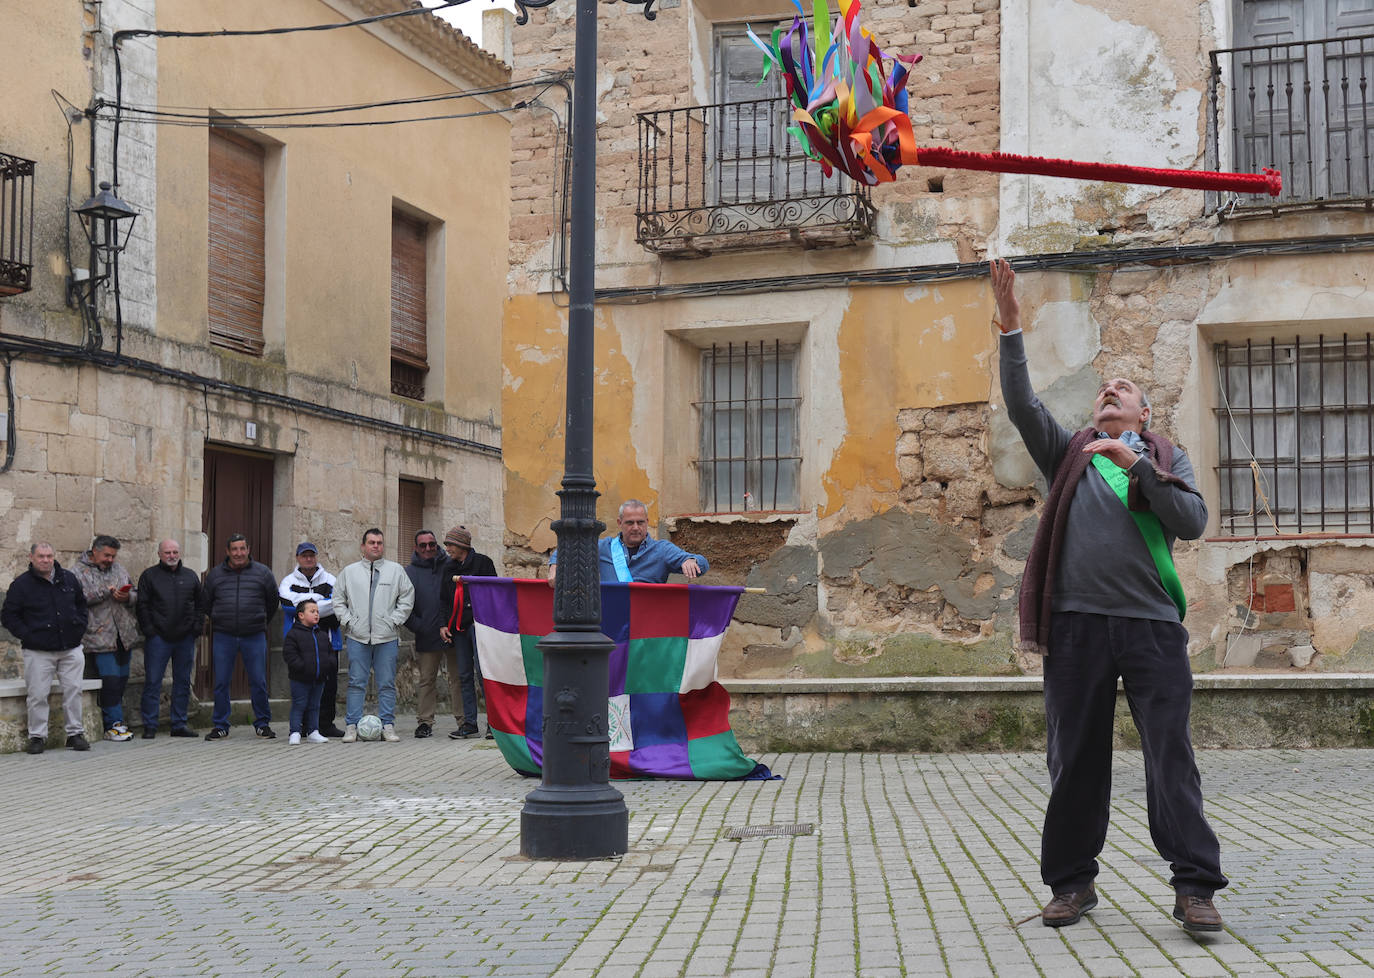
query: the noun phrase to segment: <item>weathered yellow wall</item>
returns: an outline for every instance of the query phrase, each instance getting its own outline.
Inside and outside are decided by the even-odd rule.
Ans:
[[[987,363],[994,343],[988,326],[990,299],[984,280],[918,288],[876,287],[853,290],[839,336],[839,374],[843,395],[845,437],[823,477],[825,496],[819,515],[828,517],[846,506],[856,515],[867,509],[878,513],[894,502],[901,482],[896,463],[896,445],[901,432],[896,419],[899,409],[937,407],[988,400],[991,384]]]
[[[266,130],[262,134],[285,143],[284,349],[269,350],[294,370],[379,393],[389,392],[390,240],[393,198],[446,222],[444,283],[447,332],[442,368],[431,348],[431,369],[443,369],[444,409],[459,416],[500,423],[499,325],[506,272],[506,234],[509,206],[509,123],[496,115],[384,127]],[[164,39],[159,42],[159,100],[165,103],[223,109],[247,106],[308,106],[356,103],[453,91],[455,85],[362,29],[252,39]],[[187,342],[206,341],[208,154],[206,129],[165,127],[159,131],[159,333]],[[314,0],[165,0],[157,5],[160,26],[191,30],[338,21],[340,13]],[[375,110],[361,118],[398,118],[473,111],[483,107],[472,99]]]
[[[555,306],[548,296],[518,295],[507,300],[503,329],[504,361],[506,372],[504,395],[508,400],[503,437],[506,474],[505,499],[507,527],[528,540],[533,550],[548,551],[556,542],[548,524],[558,515],[558,492],[564,468],[564,421],[566,405],[566,310]],[[641,498],[654,510],[657,498],[648,473],[640,466],[631,437],[636,374],[621,350],[614,317],[600,309],[596,317],[595,458],[594,477],[603,496],[599,510],[603,519],[613,523],[614,508],[621,498]]]
[[[824,376],[827,390],[804,390],[805,429],[810,431],[802,450],[824,452],[808,462],[821,478],[822,493],[803,488],[804,507],[824,518],[846,508],[852,517],[881,512],[896,502],[901,480],[897,469],[898,411],[987,401],[991,387],[990,356],[993,349],[986,282],[974,280],[927,288],[882,287],[852,290],[838,330],[838,360],[830,363],[822,324],[816,323],[809,338],[812,376]],[[650,503],[651,521],[698,507],[656,507],[665,488],[696,456],[665,458],[658,436],[665,428],[691,416],[682,407],[697,396],[695,389],[665,375],[662,328],[710,317],[694,300],[681,299],[642,306],[605,306],[598,308],[596,336],[596,480],[603,497],[600,513],[609,524],[617,501],[634,496]],[[557,490],[563,469],[563,422],[566,364],[565,313],[546,296],[518,295],[508,299],[504,326],[506,503],[509,528],[535,552],[547,551],[555,542],[547,524],[558,514]],[[803,309],[807,300],[792,297],[774,304]]]
[[[4,97],[0,115],[0,152],[35,161],[33,241],[34,289],[26,294],[0,300],[0,327],[8,331],[16,322],[36,322],[39,309],[67,315],[64,302],[66,267],[63,231],[68,174],[67,159],[68,123],[51,93],[54,89],[81,109],[87,108],[91,89],[90,66],[83,52],[83,32],[87,24],[81,0],[51,0],[42,4],[0,3],[0,38],[4,39],[0,63],[0,91]],[[87,192],[86,162],[89,144],[89,125],[79,120],[73,128],[74,173],[72,195],[83,200]],[[73,246],[79,267],[87,264],[81,230],[72,222]]]

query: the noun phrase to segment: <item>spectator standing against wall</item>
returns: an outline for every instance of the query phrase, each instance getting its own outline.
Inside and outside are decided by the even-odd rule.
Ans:
[[[437,677],[441,661],[446,660],[452,709],[457,723],[461,726],[460,710],[461,696],[457,662],[453,643],[442,637],[440,633],[446,621],[446,612],[443,602],[443,571],[447,560],[440,551],[436,536],[432,531],[422,529],[415,536],[415,545],[411,560],[405,571],[415,590],[414,606],[405,627],[414,635],[420,676],[417,694],[417,726],[415,736],[419,739],[432,737],[437,701]]]
[[[337,653],[343,649],[343,643],[339,620],[334,612],[333,595],[337,583],[335,577],[319,564],[317,547],[311,542],[305,541],[298,545],[296,552],[297,567],[281,581],[279,592],[284,618],[284,637],[293,629],[299,603],[307,599],[315,601],[320,616],[318,627],[327,633],[331,648],[336,654],[331,660],[332,664],[320,679],[323,686],[318,715],[319,733],[327,738],[341,738],[344,732],[336,726],[338,686]]]
[[[139,626],[144,636],[145,681],[141,704],[143,739],[155,739],[157,730],[163,678],[168,664],[172,666],[172,688],[169,713],[171,737],[192,738],[198,734],[189,727],[188,713],[196,640],[203,628],[205,611],[202,583],[198,575],[182,563],[179,541],[167,538],[158,545],[158,562],[140,574],[135,609]]]
[[[130,575],[116,558],[121,545],[118,539],[104,534],[95,536],[89,551],[79,557],[73,571],[81,584],[89,613],[87,627],[82,643],[85,655],[93,661],[101,681],[100,702],[104,740],[119,742],[129,741],[132,735],[124,720],[123,699],[129,676],[132,651],[141,641],[133,608],[137,598]]]
[[[67,748],[79,751],[91,750],[84,735],[81,685],[84,669],[84,654],[81,641],[87,627],[88,615],[83,590],[75,575],[61,567],[49,542],[37,542],[30,547],[29,568],[12,581],[0,610],[0,623],[20,641],[27,691],[28,754],[43,754],[48,731],[49,697],[54,675],[58,680],[62,693]]]
[[[470,602],[459,599],[459,584],[454,577],[493,577],[497,575],[493,561],[487,556],[473,550],[471,533],[462,525],[448,530],[444,544],[449,557],[443,569],[443,600],[447,620],[440,635],[452,641],[455,649],[462,699],[463,719],[458,729],[450,735],[451,739],[463,739],[477,735],[480,731],[476,722],[478,713],[477,689],[481,682],[480,665],[477,657],[473,623],[473,613]]]
[[[279,602],[276,578],[268,567],[251,559],[249,544],[243,534],[237,533],[228,537],[225,561],[208,570],[204,584],[204,597],[207,614],[211,620],[214,687],[213,729],[206,735],[207,742],[223,739],[229,735],[230,701],[230,683],[235,660],[242,659],[248,677],[256,736],[274,740],[276,735],[270,726],[271,716],[266,674],[267,652],[267,625],[277,610]]]
[[[361,547],[362,559],[346,566],[339,576],[334,596],[335,610],[343,631],[348,659],[348,689],[346,699],[346,724],[343,742],[351,743],[357,740],[357,724],[362,715],[369,679],[375,676],[378,695],[378,713],[383,725],[383,739],[394,743],[400,739],[394,730],[399,629],[409,617],[414,603],[414,588],[401,565],[384,557],[384,534],[376,527],[365,530]]]

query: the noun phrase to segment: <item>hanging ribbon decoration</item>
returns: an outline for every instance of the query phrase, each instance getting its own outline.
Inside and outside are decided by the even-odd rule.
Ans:
[[[790,28],[776,27],[767,43],[749,29],[748,36],[764,55],[764,79],[775,69],[782,75],[794,122],[788,129],[808,157],[819,162],[826,177],[838,170],[865,186],[893,181],[902,164],[1070,178],[1278,196],[1283,186],[1279,171],[1267,168],[1259,174],[1164,169],[1066,160],[1001,153],[981,153],[917,146],[909,115],[906,83],[911,67],[921,60],[921,55],[888,55],[881,51],[873,37],[859,22],[860,0],[837,0],[840,16],[832,25],[828,0],[815,0],[809,29],[799,0],[792,0],[799,11]]]

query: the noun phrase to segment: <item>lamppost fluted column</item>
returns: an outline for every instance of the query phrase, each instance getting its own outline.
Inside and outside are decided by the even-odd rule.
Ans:
[[[539,642],[544,664],[542,785],[527,795],[521,818],[521,853],[528,858],[570,860],[601,858],[622,854],[628,850],[628,812],[621,793],[609,785],[608,701],[610,640],[601,631],[601,605],[597,541],[605,525],[596,518],[597,493],[593,470],[594,332],[596,147],[597,0],[577,0],[572,137],[571,230],[564,480],[560,495],[560,519],[553,524],[558,543],[558,570],[554,595],[554,631]]]

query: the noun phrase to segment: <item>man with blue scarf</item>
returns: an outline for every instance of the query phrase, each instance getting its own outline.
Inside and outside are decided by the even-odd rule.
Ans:
[[[690,580],[706,573],[710,565],[703,555],[689,553],[669,541],[655,539],[649,536],[646,504],[631,498],[623,502],[619,508],[617,519],[618,535],[600,540],[598,545],[600,580],[604,582],[665,583],[671,573],[680,573]],[[549,581],[551,587],[554,583],[557,569],[557,550],[550,556]]]

